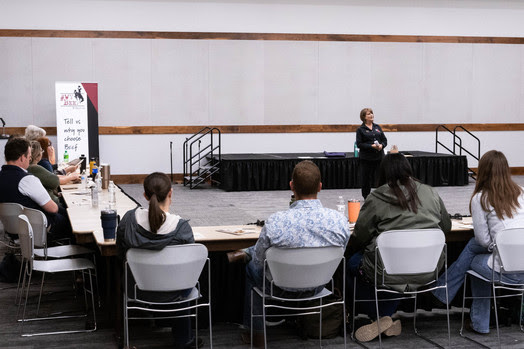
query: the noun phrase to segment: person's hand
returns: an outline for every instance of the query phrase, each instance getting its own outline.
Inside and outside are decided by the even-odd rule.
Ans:
[[[72,165],[65,168],[65,172],[68,173],[76,172],[80,165],[80,163],[76,165]]]
[[[389,153],[398,153],[399,151],[397,146],[395,145],[393,145],[390,150]]]
[[[49,145],[47,149],[48,157],[49,162],[53,165],[56,163],[55,156],[55,151],[52,145]]]
[[[378,151],[382,148],[380,148],[381,146],[381,144],[374,144],[373,143],[372,148]]]
[[[377,150],[380,151],[383,149],[383,145],[379,143],[377,146]]]
[[[68,182],[71,183],[75,183],[81,181],[81,178],[79,174],[75,172],[70,172],[72,173],[67,174]]]

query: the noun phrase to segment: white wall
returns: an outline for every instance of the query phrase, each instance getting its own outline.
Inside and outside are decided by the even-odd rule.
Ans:
[[[522,37],[524,32],[522,21],[524,17],[524,3],[518,0],[355,0],[233,0],[226,1],[214,0],[207,1],[203,0],[188,1],[166,0],[155,1],[141,0],[0,0],[0,26],[4,29],[122,30],[137,31],[244,32],[293,33],[376,34],[506,36]]]
[[[331,124],[359,124],[358,113],[363,106],[373,106],[378,123],[524,123],[524,45],[408,43],[173,40],[38,38],[0,38],[0,114],[10,126],[40,125],[55,126],[54,81],[95,81],[99,83],[100,126]],[[0,1],[0,29],[115,30],[301,33],[512,36],[524,37],[524,2],[477,0],[447,1],[368,1],[335,0],[271,1],[135,1],[117,0],[95,1]],[[169,141],[174,141],[175,173],[181,173],[182,143],[186,135],[100,136],[101,160],[112,164],[112,172],[118,174],[147,173],[154,169],[169,171]],[[351,151],[355,135],[336,134],[223,134],[223,152]],[[520,132],[479,132],[483,152],[495,147],[507,153],[511,166],[524,166],[524,158],[516,152]],[[434,150],[434,133],[387,133],[391,143],[405,150]]]

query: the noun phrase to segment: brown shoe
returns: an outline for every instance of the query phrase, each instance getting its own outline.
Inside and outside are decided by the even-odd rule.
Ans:
[[[238,251],[229,252],[228,251],[227,256],[229,263],[247,263],[248,261],[248,257],[246,253],[242,250],[236,250]]]
[[[385,316],[369,324],[361,327],[355,332],[355,336],[358,341],[363,342],[367,342],[372,340],[379,336],[379,327],[380,329],[380,333],[383,333],[391,327],[393,322],[390,316]],[[376,325],[378,321],[378,326]]]
[[[383,332],[386,336],[397,336],[401,334],[402,328],[400,320],[399,319],[394,321],[393,320],[393,324],[387,330]]]

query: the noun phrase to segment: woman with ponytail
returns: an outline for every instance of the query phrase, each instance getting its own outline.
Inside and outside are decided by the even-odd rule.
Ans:
[[[126,213],[119,224],[117,231],[117,244],[119,256],[123,262],[126,253],[129,248],[140,248],[152,250],[160,250],[167,246],[194,243],[193,233],[188,221],[175,214],[168,213],[172,200],[172,194],[171,181],[165,173],[155,172],[146,177],[144,181],[144,196],[149,203],[148,209],[138,207]],[[192,339],[190,318],[178,318],[171,321],[175,348],[188,348],[195,347],[194,339]],[[189,290],[173,292],[149,292],[137,290],[137,296],[143,299],[162,302],[173,301],[188,294]],[[132,279],[127,286],[131,287],[136,283]]]

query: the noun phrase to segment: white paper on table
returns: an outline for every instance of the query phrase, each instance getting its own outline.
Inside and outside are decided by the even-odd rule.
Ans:
[[[238,229],[218,229],[215,231],[219,232],[236,235],[241,235],[253,233],[256,233],[256,230],[253,228],[242,228]]]

